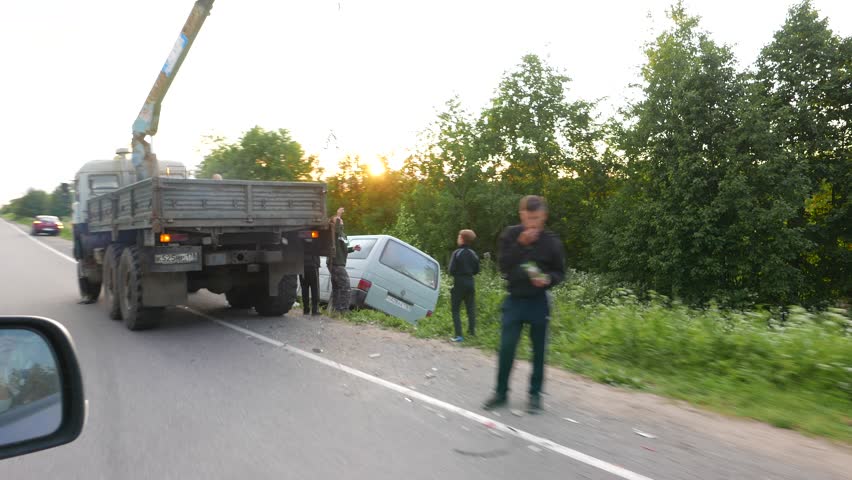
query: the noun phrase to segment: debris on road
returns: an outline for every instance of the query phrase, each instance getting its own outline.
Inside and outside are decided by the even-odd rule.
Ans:
[[[579,424],[580,422],[577,421],[568,417],[563,417],[563,420],[565,420],[575,424]]]
[[[645,438],[654,439],[658,438],[656,436],[649,433],[644,432],[638,429],[634,428],[633,430],[636,434],[641,436]]]
[[[483,423],[484,426],[490,429],[492,429],[496,428],[496,424],[493,422],[488,421],[488,422]]]
[[[462,427],[461,425],[462,430],[467,431],[465,432],[469,432],[472,430],[468,427],[463,425]]]
[[[319,348],[314,348],[311,350],[315,353],[323,353],[323,349]]]
[[[643,445],[642,444],[642,448],[652,452],[656,452],[656,450],[654,448]]]
[[[381,357],[381,354],[379,353],[374,353],[369,355],[370,358],[377,358]]]
[[[541,453],[542,451],[542,449],[534,445],[529,445],[528,448],[532,451],[536,453]]]
[[[452,450],[458,454],[466,456],[470,456],[482,458],[493,458],[506,455],[509,453],[508,450],[502,449],[498,449],[490,451],[482,452],[473,452],[457,449]]]
[[[522,417],[523,416],[523,412],[520,410],[516,409],[512,409],[511,412],[514,416],[518,417]]]
[[[439,370],[437,369],[439,368],[435,367],[430,368],[432,369],[432,371],[436,372]]]
[[[407,402],[412,403],[413,401],[412,399],[408,397],[404,397]]]
[[[436,374],[431,372],[427,372],[425,375],[426,378],[428,379],[432,379],[436,377]]]

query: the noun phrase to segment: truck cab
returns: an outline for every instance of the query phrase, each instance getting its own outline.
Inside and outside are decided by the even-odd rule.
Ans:
[[[72,206],[72,224],[77,225],[83,225],[87,223],[86,206],[89,199],[118,189],[136,182],[136,172],[130,160],[130,149],[126,148],[116,149],[116,156],[110,160],[95,160],[87,162],[79,169],[74,178],[74,200]],[[160,160],[160,176],[172,178],[187,178],[187,168],[181,163],[176,161]]]

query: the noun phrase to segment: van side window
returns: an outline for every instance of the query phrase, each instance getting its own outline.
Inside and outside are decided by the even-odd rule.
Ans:
[[[390,268],[419,282],[433,289],[437,289],[439,268],[436,262],[416,251],[400,243],[390,240],[386,245],[384,250],[380,258],[380,262]]]
[[[366,259],[369,255],[376,243],[378,239],[350,239],[349,246],[360,245],[361,249],[360,251],[355,251],[348,254],[348,259]]]

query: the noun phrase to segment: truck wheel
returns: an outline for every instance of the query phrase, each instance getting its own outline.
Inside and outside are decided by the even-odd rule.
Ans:
[[[258,315],[263,316],[280,316],[289,312],[295,302],[298,280],[296,275],[285,275],[279,284],[278,296],[258,295],[255,299],[254,308]]]
[[[162,313],[163,308],[144,308],[142,300],[142,271],[138,247],[126,247],[120,257],[117,280],[119,291],[120,308],[123,322],[128,329],[134,331],[148,329],[156,326]]]
[[[77,265],[78,288],[83,302],[89,304],[97,302],[97,300],[100,294],[101,287],[101,283],[93,281],[85,276],[83,265],[84,260],[78,260]]]
[[[109,309],[109,317],[114,320],[122,320],[119,290],[117,281],[118,275],[118,269],[123,248],[121,245],[113,244],[108,247],[104,255],[102,280],[103,278],[103,295]]]
[[[226,292],[226,298],[231,307],[237,309],[247,309],[252,307],[252,291],[244,287],[241,288],[237,287]]]

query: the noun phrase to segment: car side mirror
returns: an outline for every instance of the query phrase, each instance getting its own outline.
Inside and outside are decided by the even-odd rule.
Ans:
[[[38,317],[0,316],[0,460],[55,447],[71,442],[79,436],[84,425],[86,408],[81,374],[70,335],[62,325],[52,320]]]

